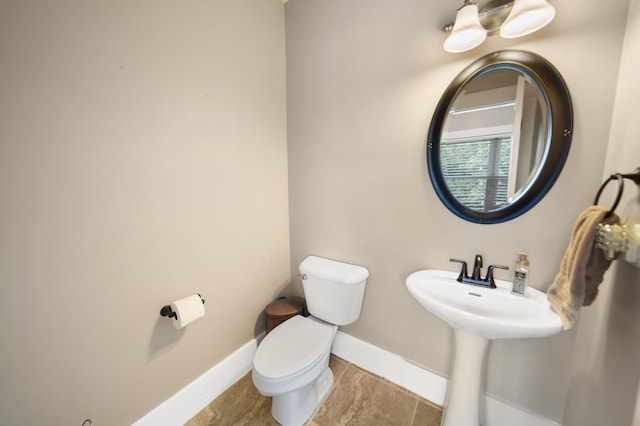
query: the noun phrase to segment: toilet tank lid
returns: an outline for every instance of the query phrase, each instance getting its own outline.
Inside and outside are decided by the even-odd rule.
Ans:
[[[364,280],[369,276],[369,272],[365,267],[332,260],[315,256],[309,256],[302,261],[299,267],[299,273],[313,276],[343,284],[355,284]]]

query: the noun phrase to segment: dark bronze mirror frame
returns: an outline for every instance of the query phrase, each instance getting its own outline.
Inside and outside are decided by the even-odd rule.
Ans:
[[[449,210],[461,218],[475,223],[492,224],[511,220],[523,214],[539,202],[550,189],[560,174],[569,152],[573,128],[573,111],[569,91],[562,77],[556,68],[544,58],[531,52],[514,50],[506,50],[492,53],[480,58],[462,71],[446,89],[437,106],[432,119],[428,135],[427,148],[427,161],[430,179],[439,198]],[[471,209],[460,202],[451,192],[445,182],[440,163],[440,142],[444,125],[448,112],[458,95],[473,78],[498,68],[510,68],[528,75],[536,82],[547,100],[550,114],[549,147],[548,153],[535,181],[513,202],[497,209],[485,212]]]

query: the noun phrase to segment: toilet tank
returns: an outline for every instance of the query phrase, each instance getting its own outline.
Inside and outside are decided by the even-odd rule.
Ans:
[[[368,270],[364,267],[313,256],[309,256],[300,263],[299,270],[303,277],[303,287],[308,310],[313,316],[326,322],[338,325],[344,325],[351,324],[359,318],[363,302],[366,282],[369,275]]]

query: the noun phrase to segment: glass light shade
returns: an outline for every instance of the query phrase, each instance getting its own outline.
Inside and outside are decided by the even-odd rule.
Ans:
[[[478,13],[478,7],[474,4],[467,4],[458,11],[453,29],[447,38],[444,43],[444,49],[449,52],[456,53],[469,50],[481,44],[486,38],[487,34],[485,29],[480,23]]]
[[[505,38],[514,38],[524,36],[532,33],[542,28],[554,19],[555,15],[555,8],[545,0],[515,0],[511,12],[500,28],[500,35]]]

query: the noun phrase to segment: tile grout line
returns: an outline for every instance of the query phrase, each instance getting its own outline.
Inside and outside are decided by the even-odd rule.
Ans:
[[[411,418],[409,425],[412,426],[414,425],[415,420],[419,403],[419,402],[418,398],[415,398],[415,404],[412,417]]]
[[[419,396],[381,376],[375,374],[337,356],[333,356],[337,362],[334,366],[334,372],[340,373],[334,375],[334,385],[330,391],[305,424],[305,426],[319,426],[326,423],[325,413],[320,418],[318,415],[322,406],[326,410],[332,411],[328,403],[329,397],[336,389],[349,383],[350,374],[357,373],[375,380],[376,388],[383,387],[389,387],[411,398],[406,403],[401,426],[412,426],[417,421],[423,418],[421,407],[421,402],[425,402],[430,406],[434,406]],[[260,421],[264,418],[265,423],[259,424],[275,424],[271,416],[270,410],[271,404],[266,404],[270,407],[263,409],[259,408],[267,397],[258,396],[253,386],[249,372],[241,379],[242,386],[250,390],[251,394],[256,394],[257,400],[254,404],[256,409],[245,412],[248,405],[244,405],[244,420]],[[192,418],[194,422],[189,424],[190,426],[203,425],[213,426],[215,424],[225,425],[238,424],[225,421],[218,423],[221,419],[218,408],[214,409],[215,402],[218,401],[218,405],[223,402],[224,394],[228,400],[230,389],[241,385],[239,381],[213,401],[199,413],[201,422],[196,423],[196,417]],[[234,422],[240,421],[240,418],[229,412],[222,416],[233,416],[226,418]],[[348,370],[352,373],[347,374]]]
[[[313,413],[309,419],[305,424],[305,426],[317,426],[314,420],[315,417],[327,401],[330,395],[334,390],[340,381],[351,364],[351,363],[339,357],[334,357],[340,360],[346,364],[345,368],[344,368],[341,373],[337,378],[334,374],[334,382],[329,393],[325,397],[321,404],[318,405]]]
[[[406,389],[383,377],[362,368],[349,362],[347,366],[342,373],[341,376],[345,374],[348,369],[352,367],[358,370],[362,373],[372,378],[382,385],[387,386],[399,391],[412,398],[415,402],[409,426],[413,426],[415,421],[421,400],[428,405],[434,408],[442,410],[442,408],[433,403]]]

